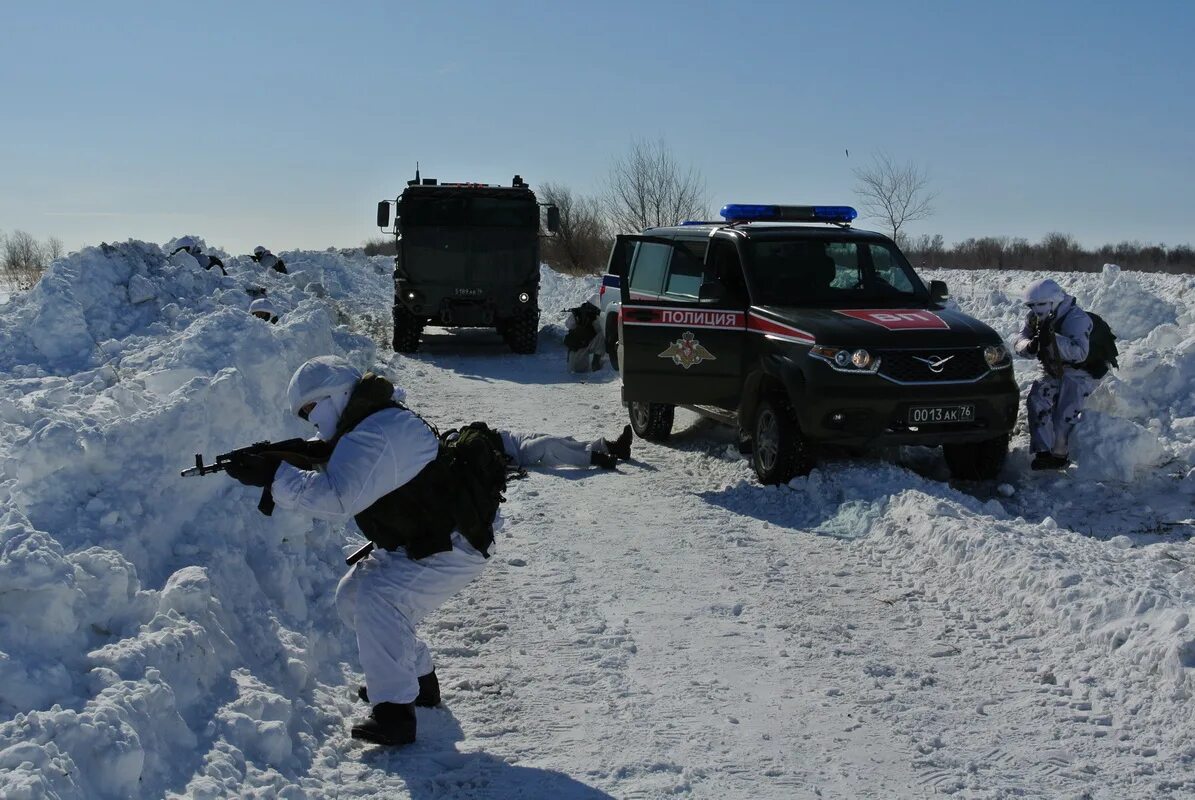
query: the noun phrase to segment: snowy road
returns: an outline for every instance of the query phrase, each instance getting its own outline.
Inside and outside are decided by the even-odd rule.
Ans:
[[[663,446],[636,441],[635,460],[616,472],[539,472],[512,487],[500,549],[486,574],[427,625],[447,698],[445,709],[420,712],[420,742],[403,753],[367,752],[353,795],[407,791],[414,797],[820,797],[918,797],[962,790],[975,797],[1143,796],[1194,785],[1191,771],[1159,763],[1156,748],[1141,744],[1143,731],[1116,701],[1101,697],[1099,673],[1050,669],[1058,647],[991,607],[988,594],[949,593],[921,579],[862,535],[876,510],[860,508],[861,520],[837,520],[838,529],[790,510],[810,501],[794,489],[754,486],[746,462],[733,453],[729,433],[682,412],[673,441]],[[554,352],[522,360],[516,371],[505,358],[456,354],[490,348],[488,337],[446,334],[415,360],[393,359],[392,368],[421,410],[449,425],[475,416],[514,427],[589,437],[614,434],[625,421],[616,381],[557,378]],[[886,495],[902,482],[924,494],[912,504],[953,503],[966,514],[966,497],[891,464],[831,464],[829,481],[882,483]],[[360,749],[341,732],[325,746],[338,770]]]

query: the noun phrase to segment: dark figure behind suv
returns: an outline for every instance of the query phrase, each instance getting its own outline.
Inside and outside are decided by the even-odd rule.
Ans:
[[[999,335],[986,324],[944,307],[945,283],[923,284],[890,238],[848,227],[855,211],[847,207],[732,206],[722,208],[726,223],[696,223],[647,230],[642,236],[619,236],[611,256],[610,271],[621,275],[622,302],[619,341],[624,397],[636,434],[659,441],[669,437],[677,404],[737,427],[750,444],[754,469],[762,483],[782,483],[813,468],[819,445],[832,444],[855,448],[896,444],[942,446],[951,475],[960,479],[993,479],[1003,466],[1019,400],[1009,355]]]

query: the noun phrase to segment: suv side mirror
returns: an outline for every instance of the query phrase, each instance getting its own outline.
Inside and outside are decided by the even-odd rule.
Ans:
[[[725,286],[721,283],[717,281],[707,281],[702,283],[699,289],[698,296],[699,301],[706,301],[721,302],[725,300],[727,296],[727,291]]]
[[[389,201],[379,201],[377,208],[377,227],[384,229],[390,227],[390,211],[391,205]]]
[[[552,233],[557,233],[560,229],[560,213],[559,208],[555,205],[548,205],[546,208],[546,220],[547,230]]]
[[[947,285],[944,281],[936,280],[932,280],[929,287],[930,305],[937,307],[943,307],[949,297],[949,291]]]

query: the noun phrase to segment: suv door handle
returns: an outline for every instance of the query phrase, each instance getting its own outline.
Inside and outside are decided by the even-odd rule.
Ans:
[[[624,309],[624,314],[632,319],[642,321],[649,321],[653,319],[654,315],[652,311],[641,309]]]

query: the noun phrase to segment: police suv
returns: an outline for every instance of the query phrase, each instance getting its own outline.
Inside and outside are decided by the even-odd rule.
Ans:
[[[846,206],[733,205],[721,209],[726,222],[694,222],[616,237],[608,272],[621,276],[618,342],[623,398],[636,434],[657,442],[669,437],[676,405],[738,427],[761,483],[781,483],[813,469],[819,445],[832,444],[852,448],[889,445],[941,446],[951,475],[962,480],[995,478],[1004,463],[1019,401],[1008,350],[993,328],[945,306],[947,287],[941,280],[925,285],[890,238],[849,227],[858,214]]]

